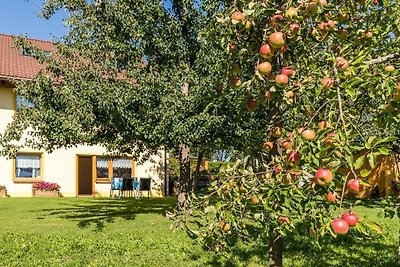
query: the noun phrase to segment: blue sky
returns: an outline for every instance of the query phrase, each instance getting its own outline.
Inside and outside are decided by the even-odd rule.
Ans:
[[[44,0],[0,0],[1,2],[0,29],[0,33],[15,35],[22,35],[27,34],[27,37],[44,40],[51,40],[62,37],[68,31],[63,25],[63,18],[65,17],[65,13],[60,12],[49,20],[37,17],[37,15]]]

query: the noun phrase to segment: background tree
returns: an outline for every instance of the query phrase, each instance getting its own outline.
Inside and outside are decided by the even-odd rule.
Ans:
[[[250,143],[261,142],[262,136],[256,135],[268,121],[265,108],[249,114],[245,108],[254,109],[254,101],[243,99],[245,91],[229,91],[225,76],[229,70],[226,60],[227,51],[218,39],[206,40],[202,35],[213,28],[213,19],[221,4],[213,1],[200,5],[195,1],[140,1],[112,0],[80,1],[49,0],[44,2],[41,15],[47,19],[62,8],[69,14],[65,24],[70,28],[68,34],[57,43],[57,56],[50,58],[39,50],[35,52],[40,61],[47,63],[47,68],[39,74],[33,82],[16,82],[16,94],[33,105],[22,107],[5,133],[0,136],[0,148],[3,155],[14,155],[22,145],[49,151],[59,148],[83,144],[93,145],[98,144],[105,146],[111,154],[130,154],[145,159],[162,147],[177,149],[180,144],[190,147],[194,153],[206,154],[210,151],[235,145],[237,149],[247,148],[246,144],[236,140],[246,140]],[[17,38],[15,44],[36,50],[22,38]],[[183,94],[181,89],[187,87],[188,95]],[[188,184],[184,179],[180,184]]]
[[[193,196],[182,209],[171,215],[177,224],[183,223],[190,234],[201,239],[205,245],[215,250],[228,250],[242,241],[255,241],[264,245],[268,250],[270,266],[282,266],[283,238],[288,235],[301,234],[314,238],[344,234],[349,231],[365,233],[366,226],[380,231],[379,226],[371,222],[361,221],[343,201],[343,195],[361,191],[369,185],[363,180],[375,166],[379,155],[388,155],[393,148],[396,138],[392,134],[397,131],[399,91],[397,80],[397,59],[399,55],[399,1],[243,1],[225,2],[216,23],[216,30],[208,34],[209,38],[221,40],[222,46],[228,47],[230,68],[229,81],[233,88],[224,93],[244,92],[261,101],[265,98],[269,121],[263,128],[265,153],[255,153],[221,175],[227,178],[215,182],[206,196]],[[243,145],[258,151],[257,142],[251,143],[244,139]],[[257,137],[262,133],[255,130]]]

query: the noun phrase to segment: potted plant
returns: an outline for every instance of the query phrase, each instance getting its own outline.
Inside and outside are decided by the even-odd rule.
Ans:
[[[60,187],[57,183],[53,183],[42,181],[41,182],[37,182],[32,185],[32,193],[34,197],[56,197],[60,196]]]
[[[7,195],[7,191],[6,186],[2,185],[0,185],[0,197],[6,197]]]

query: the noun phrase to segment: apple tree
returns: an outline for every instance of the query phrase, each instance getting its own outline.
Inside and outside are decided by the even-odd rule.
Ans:
[[[236,0],[223,2],[215,19],[215,29],[205,33],[206,38],[219,41],[221,46],[226,48],[227,70],[225,95],[240,92],[236,101],[240,102],[251,95],[255,112],[259,109],[267,110],[268,122],[261,131],[255,131],[254,135],[263,135],[263,142],[259,143],[237,140],[246,143],[255,153],[237,162],[236,166],[221,171],[220,178],[214,182],[206,195],[198,196],[193,195],[170,216],[177,226],[183,225],[190,235],[199,238],[208,247],[217,251],[227,251],[238,242],[255,241],[268,246],[269,266],[282,266],[282,255],[285,236],[297,234],[306,235],[313,239],[356,232],[367,234],[366,229],[382,230],[376,223],[361,220],[351,209],[352,204],[344,201],[344,197],[363,190],[369,185],[363,180],[375,166],[379,155],[388,155],[393,148],[395,137],[391,134],[398,131],[400,95],[398,80],[398,69],[400,26],[400,1],[364,0],[274,1]],[[264,150],[258,154],[259,146]]]

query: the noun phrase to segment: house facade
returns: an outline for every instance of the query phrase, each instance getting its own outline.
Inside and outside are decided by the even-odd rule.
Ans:
[[[8,194],[12,197],[25,196],[32,196],[32,183],[43,181],[57,183],[61,186],[60,192],[65,197],[82,196],[109,196],[112,177],[127,178],[138,177],[141,181],[141,189],[145,195],[163,195],[164,183],[164,152],[159,155],[155,155],[148,161],[142,164],[137,164],[132,158],[124,157],[110,159],[105,156],[106,150],[100,146],[85,146],[81,145],[73,148],[55,150],[54,152],[39,151],[26,147],[20,150],[15,159],[0,158],[0,185],[6,186]],[[14,86],[11,82],[15,79],[20,80],[32,80],[42,67],[34,58],[27,53],[16,48],[13,41],[13,36],[0,34],[0,133],[3,133],[7,126],[12,120],[18,108],[18,97],[13,90]],[[33,45],[42,50],[51,52],[55,50],[54,44],[50,42],[28,39]]]

